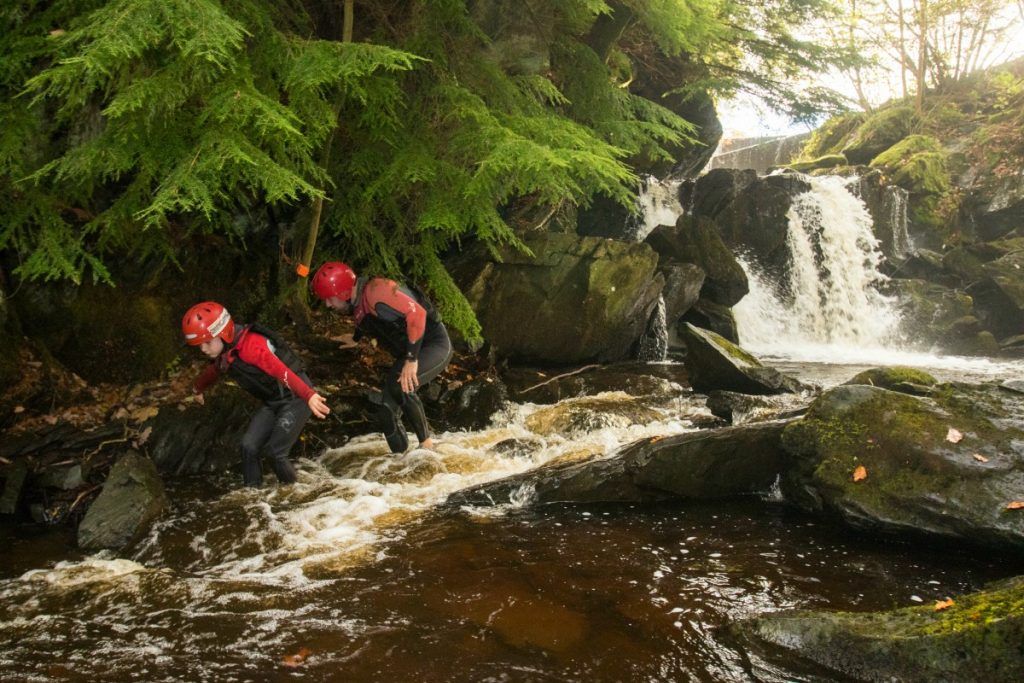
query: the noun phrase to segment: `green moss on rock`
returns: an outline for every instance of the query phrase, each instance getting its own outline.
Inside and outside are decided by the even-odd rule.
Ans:
[[[844,155],[840,154],[830,154],[808,160],[794,162],[785,167],[792,170],[802,172],[809,172],[822,169],[835,169],[847,165],[848,161]]]
[[[841,151],[853,163],[866,164],[880,153],[894,145],[910,134],[916,122],[916,116],[913,108],[905,106],[895,106],[879,110],[870,116],[859,126]]]
[[[839,153],[848,141],[850,136],[864,121],[866,117],[863,113],[849,113],[831,118],[814,131],[801,152],[799,160],[811,159]]]
[[[734,628],[745,637],[775,646],[858,680],[936,681],[960,682],[1024,680],[1024,576],[987,586],[984,591],[955,598],[954,604],[943,610],[936,610],[934,605],[910,607],[886,612],[867,613],[796,611],[769,614],[739,623]]]
[[[927,372],[913,368],[901,366],[875,368],[863,371],[844,384],[850,385],[855,384],[865,384],[898,391],[902,385],[918,385],[928,387],[937,384],[937,380]]]
[[[873,159],[869,165],[873,167],[885,167],[891,169],[897,169],[902,167],[916,154],[927,152],[942,152],[942,145],[935,137],[916,134],[907,137],[893,145]]]

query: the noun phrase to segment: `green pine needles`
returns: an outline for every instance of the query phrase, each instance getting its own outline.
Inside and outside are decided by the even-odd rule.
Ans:
[[[401,3],[367,0],[356,2],[355,42],[340,41],[340,2],[304,0],[13,0],[0,9],[0,192],[0,248],[20,279],[118,280],[106,264],[125,255],[176,263],[187,238],[207,233],[243,246],[248,236],[233,217],[240,207],[262,206],[295,221],[316,197],[325,198],[321,249],[314,261],[343,257],[361,272],[410,277],[429,290],[452,325],[468,339],[478,339],[481,328],[444,266],[442,258],[467,240],[522,246],[504,211],[523,197],[540,206],[586,205],[598,192],[632,206],[637,181],[630,158],[668,159],[670,147],[690,140],[695,128],[659,102],[637,96],[615,77],[613,68],[628,71],[637,47],[690,56],[696,64],[736,64],[732,4],[724,0],[526,0],[518,2],[436,0]],[[507,40],[505,26],[517,20],[530,25]],[[629,43],[609,59],[607,41]],[[615,29],[595,39],[597,24]]]

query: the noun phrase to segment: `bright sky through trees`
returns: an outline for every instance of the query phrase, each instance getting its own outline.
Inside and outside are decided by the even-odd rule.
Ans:
[[[918,55],[917,27],[910,24],[920,21],[921,0],[838,0],[846,6],[848,24],[841,26],[808,26],[808,33],[817,39],[848,40],[864,58],[874,61],[858,69],[834,71],[824,84],[849,98],[851,108],[862,109],[861,98],[873,107],[904,94],[899,57],[900,26],[897,9],[902,6],[904,12],[903,37],[904,52],[912,59]],[[965,54],[970,52],[971,63],[983,68],[1024,57],[1024,0],[923,0],[926,14],[929,56],[925,63],[930,66],[944,61],[946,72],[964,70]],[[773,111],[757,99],[742,94],[718,105],[725,138],[797,134],[810,129],[808,125],[793,122],[786,116]],[[909,95],[914,92],[912,67],[908,65],[905,76],[909,81]],[[926,74],[927,87],[934,87],[936,74]],[[857,78],[862,98],[858,97]]]

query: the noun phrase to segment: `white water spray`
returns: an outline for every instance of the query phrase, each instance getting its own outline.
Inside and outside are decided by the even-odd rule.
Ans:
[[[641,242],[659,225],[675,225],[677,219],[684,212],[679,200],[679,187],[682,181],[670,179],[662,181],[652,176],[646,176],[642,182],[638,198],[639,214],[635,220],[637,221],[633,238],[636,242]]]
[[[872,220],[864,204],[849,192],[844,179],[836,177],[810,177],[811,190],[795,198],[788,214],[789,224],[787,243],[790,253],[789,271],[780,280],[760,271],[752,263],[744,262],[750,281],[751,292],[734,308],[741,342],[746,348],[762,354],[800,357],[812,348],[828,346],[833,356],[843,354],[844,350],[887,349],[896,345],[899,318],[894,299],[883,296],[877,288],[885,279],[878,269],[882,256],[872,230]]]

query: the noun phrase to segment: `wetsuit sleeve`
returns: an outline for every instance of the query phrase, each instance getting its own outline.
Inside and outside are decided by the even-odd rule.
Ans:
[[[220,373],[216,361],[208,364],[206,368],[197,376],[193,383],[193,394],[199,394],[204,393],[208,388],[217,382],[220,378]]]
[[[379,280],[372,283],[366,294],[370,307],[376,316],[383,319],[388,319],[396,316],[404,318],[407,338],[405,360],[417,361],[423,341],[427,317],[426,310],[415,299],[402,292],[394,282],[383,280]]]
[[[304,401],[308,401],[316,392],[310,387],[290,368],[281,361],[270,349],[269,341],[266,337],[250,331],[238,345],[238,358],[258,368],[278,381]]]

